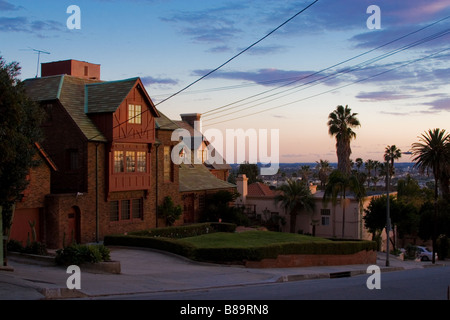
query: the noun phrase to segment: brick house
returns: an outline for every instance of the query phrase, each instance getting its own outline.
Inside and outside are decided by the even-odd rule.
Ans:
[[[165,157],[174,144],[170,139],[170,127],[158,124],[158,119],[165,120],[155,107],[139,77],[117,81],[100,81],[100,67],[89,63],[73,60],[42,64],[42,77],[24,81],[30,97],[39,103],[48,116],[43,126],[45,139],[42,144],[59,169],[51,173],[51,194],[46,197],[45,209],[46,241],[47,246],[56,248],[74,241],[82,243],[102,240],[105,234],[120,233],[161,226],[162,222],[157,216],[157,204],[166,196],[171,196],[176,204],[181,204],[178,183],[178,168]]]
[[[50,192],[50,181],[51,173],[58,170],[56,166],[42,147],[37,142],[35,146],[38,151],[34,159],[39,161],[39,165],[30,169],[27,179],[29,183],[27,187],[22,194],[21,200],[16,202],[13,222],[10,233],[10,238],[19,241],[24,247],[28,240],[33,241],[32,229],[30,223],[34,225],[36,240],[41,242],[45,241],[46,235],[46,230],[44,220],[45,214],[45,198]]]
[[[195,130],[195,122],[201,123],[201,114],[197,113],[180,114],[181,120],[173,121],[181,128],[187,130],[192,138],[191,145],[192,163],[194,163],[193,157],[197,154],[198,159],[201,159],[204,166],[206,166],[211,173],[219,179],[227,182],[231,169],[231,167],[219,153],[215,154],[214,155],[216,161],[208,161],[207,155],[208,153],[207,149],[210,143],[201,133]],[[201,135],[201,142],[197,150],[193,138]],[[215,153],[218,151],[213,151]]]

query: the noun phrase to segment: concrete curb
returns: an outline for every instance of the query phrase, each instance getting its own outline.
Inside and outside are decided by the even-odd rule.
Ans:
[[[18,262],[22,263],[48,266],[52,266],[59,267],[55,262],[55,256],[46,256],[29,254],[13,252],[8,252],[8,258],[9,260]],[[88,272],[95,273],[121,274],[121,266],[120,261],[102,261],[104,262],[92,263],[86,263],[79,266],[81,270]],[[65,266],[60,266],[63,268]]]

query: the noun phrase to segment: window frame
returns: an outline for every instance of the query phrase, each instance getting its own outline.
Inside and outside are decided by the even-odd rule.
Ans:
[[[127,116],[128,123],[133,124],[141,125],[142,123],[142,105],[138,104],[130,104],[132,103],[128,104],[128,118]]]
[[[130,222],[137,221],[139,222],[144,220],[143,216],[144,210],[143,211],[144,206],[144,202],[142,197],[140,198],[135,198],[112,200],[110,201],[109,222],[111,223]],[[138,208],[138,215],[135,215],[135,209],[136,205]]]

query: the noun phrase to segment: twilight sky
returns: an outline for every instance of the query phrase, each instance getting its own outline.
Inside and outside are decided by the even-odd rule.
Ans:
[[[226,129],[278,129],[280,162],[315,162],[322,158],[336,163],[335,140],[328,135],[327,116],[339,105],[347,105],[357,114],[362,126],[354,130],[358,137],[352,142],[353,158],[381,160],[385,146],[395,145],[406,152],[424,131],[433,128],[450,129],[450,0],[320,0],[259,43],[218,70],[181,93],[167,100],[163,100],[219,66],[270,32],[314,1],[310,0],[199,1],[195,0],[52,0],[0,0],[0,54],[7,62],[18,61],[22,67],[22,79],[36,77],[38,55],[29,48],[51,52],[40,56],[40,62],[74,59],[100,64],[102,80],[117,80],[140,76],[158,109],[174,120],[178,120],[181,113],[203,113],[203,129],[219,129],[225,134]],[[65,12],[70,5],[78,5],[81,11],[81,29],[69,30],[66,23],[71,14]],[[373,14],[366,11],[371,4],[381,8],[381,29],[369,29],[366,22]],[[410,161],[405,154],[401,160]]]

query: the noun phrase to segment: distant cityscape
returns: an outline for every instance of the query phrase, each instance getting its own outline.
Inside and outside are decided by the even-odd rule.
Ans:
[[[300,169],[304,166],[309,166],[311,172],[309,178],[309,182],[315,184],[319,184],[320,182],[317,177],[317,162],[308,162],[302,163],[278,163],[279,169],[278,174],[271,176],[258,176],[265,183],[273,186],[278,184],[285,179],[292,178],[301,179]],[[421,173],[418,168],[414,167],[415,163],[411,162],[401,162],[397,163],[394,163],[395,170],[395,174],[392,179],[394,186],[397,180],[406,178],[408,175],[417,180],[420,186],[424,188],[428,184],[434,181],[432,173],[427,174],[427,172]],[[240,164],[230,164],[232,168],[233,173],[237,174]],[[337,163],[329,163],[332,170],[337,169]],[[378,185],[380,187],[385,185],[384,179],[380,178]],[[257,163],[259,169],[263,166],[261,163]],[[359,170],[364,171],[365,170],[364,165]]]

